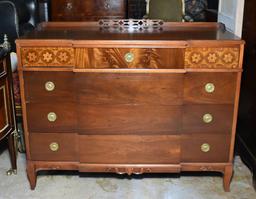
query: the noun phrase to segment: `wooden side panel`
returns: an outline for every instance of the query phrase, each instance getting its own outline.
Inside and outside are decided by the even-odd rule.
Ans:
[[[233,115],[233,106],[231,105],[185,105],[183,111],[183,115],[182,132],[185,133],[206,133],[204,132],[212,133],[231,134]],[[212,122],[208,123],[203,122],[203,118],[205,114],[210,114],[212,117]]]
[[[239,68],[239,56],[240,50],[238,47],[228,48],[202,48],[198,47],[200,48],[186,48],[185,55],[185,68],[195,68],[208,69],[206,68],[213,69],[230,69]]]
[[[30,141],[30,151],[32,160],[39,160],[44,161],[42,160],[53,161],[78,161],[78,145],[77,136],[76,134],[60,133],[53,134],[45,133],[30,133],[29,137]],[[55,142],[58,146],[58,150],[54,151],[50,150],[50,145]]]
[[[189,134],[185,135],[182,135],[181,148],[181,162],[188,162],[192,163],[201,162],[199,163],[207,162],[211,163],[216,162],[214,163],[221,162],[228,162],[229,154],[230,140],[231,136],[229,135],[220,135],[200,134]],[[203,144],[208,144],[210,148],[208,152],[202,152],[201,148]]]
[[[79,88],[78,97],[79,103],[84,104],[107,104],[144,105],[181,105],[183,102],[183,75],[179,74],[111,74],[107,73],[103,74],[93,73],[77,73],[75,77],[76,84],[76,88]]]
[[[139,136],[135,135],[123,136],[118,135],[112,136],[90,136],[84,135],[79,137],[80,158],[80,162],[85,163],[115,163],[120,164],[124,163],[129,164],[156,164],[179,163],[180,157],[180,137],[175,135],[169,136]]]
[[[39,66],[46,67],[73,67],[75,62],[75,57],[74,50],[73,48],[63,47],[23,47],[20,52],[21,56],[21,62],[23,67],[35,67]]]
[[[5,79],[1,80],[0,81],[0,141],[2,137],[6,135],[5,129],[6,131],[6,129],[9,125],[8,111],[7,96],[7,90],[6,83]]]
[[[0,76],[2,76],[5,72],[6,74],[7,70],[5,62],[2,60],[0,60]]]
[[[141,106],[119,105],[84,105],[78,104],[78,126],[80,134],[114,134],[118,135],[127,134],[170,134],[177,133],[181,127],[182,115],[182,111],[180,106]]]
[[[184,103],[187,104],[234,104],[234,101],[236,89],[236,81],[237,73],[187,73],[186,75],[185,73],[184,86]],[[205,87],[209,83],[214,85],[214,91],[209,93],[210,92],[207,92]]]
[[[31,132],[46,132],[44,133],[50,132],[61,133],[68,132],[72,133],[75,132],[77,125],[77,116],[75,110],[75,104],[70,102],[56,103],[58,102],[50,102],[46,103],[40,102],[42,103],[29,103],[26,105],[27,109],[28,129]],[[56,120],[52,122],[48,120],[48,114],[51,113],[55,113],[56,115]]]
[[[184,49],[180,48],[174,49],[164,49],[146,48],[142,49],[138,48],[139,49],[131,48],[76,48],[76,69],[86,69],[90,68],[99,69],[108,69],[106,68],[115,69],[127,68],[134,69],[134,68],[141,69],[171,69],[184,68]],[[132,53],[134,57],[131,62],[127,62],[125,58],[127,53]]]

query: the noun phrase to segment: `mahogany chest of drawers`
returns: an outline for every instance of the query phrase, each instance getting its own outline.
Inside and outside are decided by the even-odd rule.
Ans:
[[[189,171],[216,171],[224,174],[224,189],[228,191],[232,173],[233,153],[242,68],[244,42],[224,29],[224,25],[213,23],[158,23],[161,28],[123,29],[99,26],[97,22],[73,23],[52,23],[43,24],[30,34],[17,41],[20,81],[22,89],[22,101],[27,154],[27,170],[32,190],[36,184],[36,172],[40,170],[77,170],[83,172],[111,172],[122,174],[163,173]],[[140,21],[151,25],[151,21]],[[121,20],[116,23],[123,24]]]
[[[126,11],[127,1],[125,0],[51,0],[50,3],[50,8],[51,20],[54,21],[91,21],[98,20],[104,18],[112,18],[121,19],[126,17]]]

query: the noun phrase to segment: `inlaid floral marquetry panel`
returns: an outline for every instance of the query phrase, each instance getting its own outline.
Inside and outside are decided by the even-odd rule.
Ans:
[[[238,68],[239,64],[239,48],[187,48],[185,52],[185,67],[188,68],[208,68],[215,69],[228,68],[230,69],[234,68]]]
[[[21,55],[22,65],[26,67],[27,66],[52,66],[65,67],[74,66],[74,49],[72,48],[45,48],[41,47],[39,48],[22,48],[21,51]]]

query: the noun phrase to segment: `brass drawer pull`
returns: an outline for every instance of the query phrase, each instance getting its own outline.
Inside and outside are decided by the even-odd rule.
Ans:
[[[52,112],[50,112],[50,114],[49,112],[47,116],[48,120],[48,121],[53,122],[55,122],[57,118],[57,117],[56,113]]]
[[[54,152],[58,151],[59,149],[59,144],[56,142],[52,142],[49,146],[50,150]]]
[[[51,90],[52,92],[55,88],[55,84],[53,82],[49,81],[45,83],[45,89],[50,92]]]
[[[213,93],[215,90],[215,85],[212,83],[207,83],[205,86],[205,91],[208,93]]]
[[[205,143],[201,145],[201,151],[206,153],[210,151],[210,145],[207,143]]]
[[[213,116],[210,114],[208,113],[204,115],[203,118],[204,123],[208,123],[207,124],[212,122],[213,120]]]
[[[125,58],[126,62],[130,63],[133,62],[135,57],[133,53],[130,52],[125,54]]]
[[[66,6],[66,7],[68,10],[72,10],[73,7],[72,2],[68,2]]]

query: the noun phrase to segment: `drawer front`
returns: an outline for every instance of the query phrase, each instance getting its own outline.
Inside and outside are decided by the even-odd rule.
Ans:
[[[121,105],[84,105],[78,104],[78,126],[80,134],[170,134],[177,133],[181,126],[182,110],[180,106],[143,106]]]
[[[73,48],[63,47],[48,47],[50,48],[44,47],[32,47],[30,48],[21,48],[21,62],[23,67],[58,67],[71,68],[74,66],[75,60],[74,54],[74,50]]]
[[[57,21],[63,19],[64,19],[68,20],[68,16],[71,21],[76,19],[79,20],[82,13],[80,13],[81,11],[81,1],[73,0],[52,0],[51,3],[51,11],[52,19],[53,21]]]
[[[81,6],[83,7],[83,11],[80,12],[84,12],[84,14],[89,16],[92,15],[100,16],[115,15],[123,15],[125,16],[126,7],[125,2],[124,0],[96,0],[92,1],[81,1]]]
[[[93,68],[94,69],[118,69],[125,68],[136,69],[134,68],[143,69],[161,69],[184,68],[184,49],[148,49],[118,48],[76,48],[76,68],[85,69]]]
[[[183,102],[183,74],[111,74],[107,73],[103,74],[91,73],[83,74],[85,73],[77,73],[75,78],[76,80],[76,88],[79,88],[78,97],[79,102],[89,104],[114,104],[137,105],[181,105]]]
[[[206,132],[213,133],[222,133],[229,134],[231,133],[233,118],[233,106],[231,105],[185,105],[184,107],[183,118],[183,122],[182,126],[183,126],[182,132],[187,133],[202,133]]]
[[[76,130],[77,124],[77,117],[75,113],[75,107],[74,103],[52,103],[48,102],[50,103],[31,103],[27,104],[27,111],[28,127],[29,131],[34,132],[73,132]]]
[[[30,141],[30,151],[32,160],[51,161],[78,161],[78,145],[77,136],[76,134],[60,133],[56,134],[40,133],[30,133],[29,137]]]
[[[185,68],[192,68],[211,69],[232,69],[239,68],[239,63],[240,51],[239,47],[234,47],[232,48],[187,48],[185,54]]]
[[[134,135],[124,136],[116,136],[112,135],[104,136],[96,136],[84,135],[79,137],[80,158],[80,162],[85,163],[102,163],[125,164],[163,164],[167,163],[172,164],[179,163],[180,159],[180,137],[175,135],[169,136],[138,136]]]
[[[211,163],[218,162],[227,162],[229,157],[230,145],[230,135],[224,135],[196,134],[189,134],[187,135],[182,135],[181,154],[181,162],[207,162]]]
[[[185,74],[184,89],[184,103],[187,104],[198,103],[198,104],[202,103],[207,104],[233,104],[235,98],[237,73],[187,73]]]
[[[34,102],[47,102],[45,103],[54,102],[74,102],[75,100],[74,88],[73,79],[73,73],[71,72],[24,72],[24,84],[26,101],[31,103]]]

